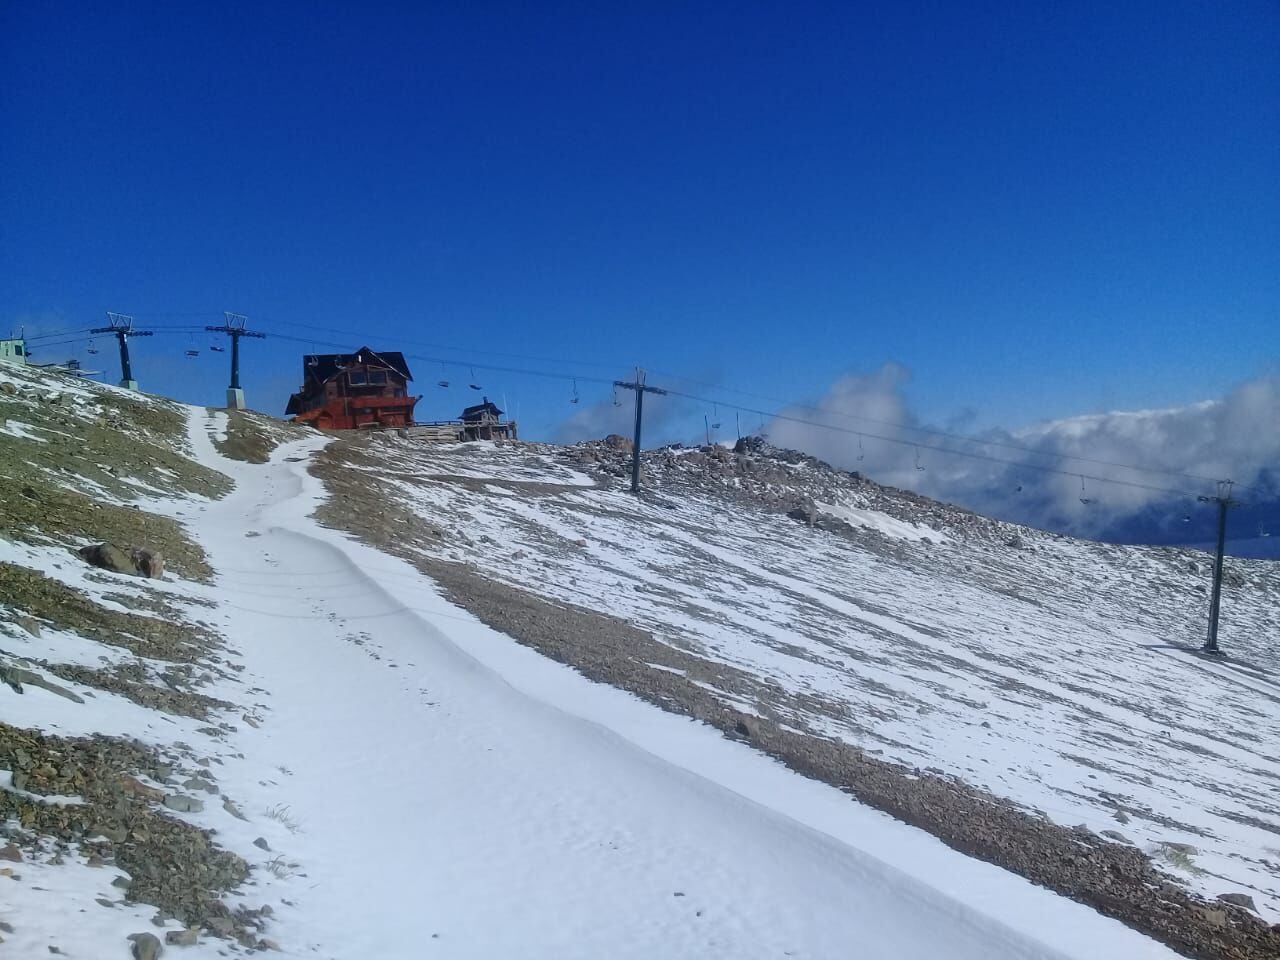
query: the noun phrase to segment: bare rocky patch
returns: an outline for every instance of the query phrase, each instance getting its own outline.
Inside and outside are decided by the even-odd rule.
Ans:
[[[91,867],[113,863],[130,875],[123,899],[156,906],[164,916],[257,946],[255,932],[220,899],[222,894],[239,886],[248,876],[248,865],[239,857],[214,845],[211,833],[165,815],[166,799],[175,796],[167,785],[180,772],[178,763],[137,742],[105,737],[62,738],[0,724],[0,768],[12,769],[15,791],[0,790],[0,819],[8,841],[21,852],[19,858],[47,858],[56,863],[70,854],[86,856]],[[80,802],[48,803],[45,798],[77,798]]]
[[[263,464],[268,462],[273,451],[282,443],[297,439],[311,432],[309,428],[303,427],[256,412],[246,411],[226,410],[226,438],[214,438],[215,445],[220,453],[227,458],[255,464]]]
[[[73,631],[92,640],[129,650],[139,656],[175,662],[193,662],[220,645],[219,637],[205,628],[170,619],[111,610],[93,601],[87,594],[41,573],[12,563],[0,562],[0,599],[13,613],[10,618],[23,617]]]

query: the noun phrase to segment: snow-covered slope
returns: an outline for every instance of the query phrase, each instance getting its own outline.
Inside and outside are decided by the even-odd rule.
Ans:
[[[1000,534],[974,519],[835,480],[810,463],[758,464],[751,482],[680,453],[656,464],[663,492],[640,503],[620,492],[608,457],[527,445],[422,447],[390,437],[342,442],[97,387],[43,382],[38,374],[0,372],[6,391],[0,465],[27,505],[0,518],[0,667],[25,670],[22,693],[0,686],[0,810],[22,813],[0,825],[18,857],[0,867],[0,936],[13,955],[127,956],[127,935],[171,936],[193,958],[266,948],[305,957],[1171,957],[1169,948],[1020,876],[973,858],[766,755],[751,728],[735,740],[647,699],[588,678],[502,633],[457,601],[464,571],[495,588],[485,598],[573,643],[597,643],[600,662],[685,681],[706,697],[801,732],[848,738],[915,765],[946,762],[973,781],[984,733],[1023,753],[1010,767],[1041,765],[1047,791],[1074,780],[1065,747],[1100,707],[1083,695],[1072,713],[1047,650],[1072,624],[1101,635],[1106,617],[1085,598],[1040,607],[961,573],[985,555],[994,571]],[[108,536],[163,541],[172,569],[151,581],[87,567],[67,548]],[[1187,777],[1232,776],[1230,794],[1261,793],[1269,773],[1260,747],[1222,759],[1220,740],[1203,738],[1220,753]],[[1081,563],[1070,550],[1036,542],[1050,568],[1023,589],[1044,589]],[[990,618],[988,646],[945,641],[945,619]],[[1164,805],[1181,781],[1136,754],[1134,773]],[[1230,865],[1235,890],[1260,858],[1246,833]],[[114,445],[108,420],[118,410],[139,423],[134,444]],[[1258,670],[1231,709],[1255,709],[1267,676]],[[1030,803],[1021,778],[989,778],[992,790]],[[1012,656],[1003,626],[1025,630],[1028,654]],[[1274,590],[1273,580],[1250,573],[1248,591]],[[1160,743],[1165,760],[1202,752]],[[1217,911],[1223,934],[1240,929],[1237,916]],[[1232,665],[1203,673],[1226,689]],[[604,646],[622,628],[634,649]],[[1082,861],[1096,857],[1083,834],[1075,845]],[[1032,704],[1014,717],[1010,691]]]
[[[723,449],[664,451],[649,458],[649,497],[635,499],[617,479],[626,459],[605,445],[574,449],[490,443],[431,448],[388,436],[344,460],[344,471],[363,471],[385,502],[397,503],[435,528],[432,537],[392,533],[418,555],[463,564],[486,578],[576,606],[607,610],[681,654],[678,668],[731,707],[825,739],[840,740],[911,768],[941,771],[1067,826],[1081,825],[1138,845],[1192,889],[1204,894],[1245,893],[1274,921],[1280,919],[1280,568],[1262,561],[1232,563],[1224,608],[1222,643],[1233,656],[1224,662],[1200,658],[1208,571],[1202,554],[1077,541],[1003,524],[833,471],[810,459],[765,449],[739,457]]]
[[[224,578],[227,633],[244,637],[245,672],[264,688],[264,725],[224,751],[223,782],[246,795],[272,780],[263,802],[288,805],[300,832],[272,839],[273,847],[298,864],[299,877],[276,885],[297,902],[282,933],[323,954],[469,957],[842,956],[857,948],[872,956],[958,957],[1161,956],[1164,949],[1005,872],[961,856],[929,838],[788,771],[752,750],[581,677],[510,642],[444,600],[412,567],[316,525],[310,516],[324,492],[299,460],[307,446],[282,448],[268,470],[230,465],[236,492],[189,519]]]

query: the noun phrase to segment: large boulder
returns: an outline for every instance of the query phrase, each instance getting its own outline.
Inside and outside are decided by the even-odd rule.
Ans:
[[[1257,908],[1251,896],[1246,894],[1233,892],[1218,895],[1218,900],[1256,912]]]
[[[94,566],[114,572],[136,576],[137,568],[131,557],[122,550],[111,543],[105,542],[99,544],[82,547],[78,552],[85,561]]]
[[[163,948],[158,938],[149,932],[131,934],[127,939],[132,942],[131,952],[134,960],[157,960],[161,955]]]
[[[114,572],[151,578],[163,578],[165,567],[164,557],[159,552],[145,548],[134,548],[127,553],[110,542],[83,547],[77,552],[84,560],[94,566]]]

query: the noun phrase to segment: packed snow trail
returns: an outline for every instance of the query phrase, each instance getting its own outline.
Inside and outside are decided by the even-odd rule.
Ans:
[[[261,706],[261,724],[232,735],[217,774],[224,793],[243,804],[248,821],[219,817],[216,826],[231,847],[245,850],[261,834],[270,842],[258,897],[278,897],[276,936],[286,953],[312,957],[621,957],[1168,958],[1171,951],[1086,908],[953,850],[704,727],[597,684],[514,643],[448,603],[410,566],[323,528],[308,517],[325,493],[304,468],[320,439],[285,445],[263,467],[222,459],[209,440],[221,415],[194,414],[191,433],[199,459],[235,477],[231,496],[180,512],[217,569],[222,629],[243,658],[243,680]]]

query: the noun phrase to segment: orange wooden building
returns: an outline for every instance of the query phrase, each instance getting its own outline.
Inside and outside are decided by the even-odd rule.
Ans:
[[[374,352],[366,346],[350,354],[308,355],[303,358],[304,374],[301,390],[290,397],[286,414],[293,415],[296,422],[307,423],[321,429],[345,429],[407,426],[413,424],[413,410],[420,397],[408,395],[408,384],[413,378],[401,352]]]

